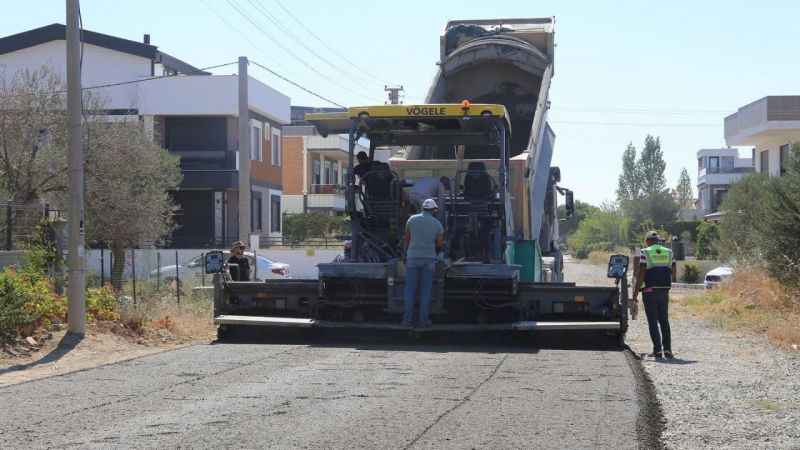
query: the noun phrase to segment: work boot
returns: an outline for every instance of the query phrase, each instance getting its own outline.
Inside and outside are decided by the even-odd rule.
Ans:
[[[431,328],[432,326],[432,322],[429,320],[421,322],[420,321],[419,327],[424,329],[427,328]]]
[[[672,352],[670,351],[664,351],[664,357],[669,360],[675,359],[674,358],[674,356]]]

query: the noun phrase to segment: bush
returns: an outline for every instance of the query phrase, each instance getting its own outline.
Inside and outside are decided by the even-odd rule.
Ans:
[[[698,230],[696,244],[696,250],[695,252],[698,259],[715,259],[718,257],[717,244],[719,240],[719,234],[718,227],[715,223],[709,222],[704,222],[698,226]]]
[[[720,209],[725,213],[719,225],[719,244],[720,256],[725,259],[731,259],[740,264],[759,265],[763,250],[763,238],[768,236],[762,229],[766,214],[765,210],[770,181],[768,176],[764,174],[750,174],[732,185]]]
[[[0,336],[10,336],[15,335],[27,327],[49,326],[53,320],[61,320],[65,318],[67,308],[65,299],[55,294],[49,282],[42,273],[29,269],[18,272],[16,269],[8,267],[0,273]]]
[[[309,239],[321,239],[338,234],[344,233],[347,228],[347,219],[342,216],[332,216],[316,213],[285,215],[283,219],[283,234],[286,239],[293,244],[299,244]]]
[[[120,316],[116,309],[117,302],[112,289],[108,286],[95,289],[87,289],[86,304],[87,315],[90,320],[112,321],[119,320]]]
[[[568,245],[576,257],[583,259],[588,257],[592,251],[612,251],[616,248],[627,244],[629,233],[629,222],[618,208],[607,204],[589,214],[580,224],[575,232],[568,240]]]
[[[700,282],[701,276],[700,269],[698,265],[693,263],[686,263],[683,268],[683,273],[681,277],[681,282],[689,284],[695,284]]]

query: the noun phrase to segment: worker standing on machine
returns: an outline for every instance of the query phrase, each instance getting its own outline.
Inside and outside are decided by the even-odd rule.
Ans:
[[[406,271],[405,278],[403,326],[408,327],[413,326],[413,317],[415,298],[418,290],[420,299],[419,318],[419,327],[426,328],[432,326],[429,318],[433,280],[436,266],[437,251],[444,246],[443,227],[434,215],[438,207],[434,199],[428,198],[422,204],[422,212],[412,216],[407,220],[405,233],[406,257]]]
[[[440,198],[449,194],[451,187],[450,179],[444,176],[439,177],[423,177],[415,180],[413,185],[408,192],[408,199],[412,206],[418,211],[424,201],[429,198]]]
[[[673,359],[668,311],[669,291],[671,287],[673,267],[672,251],[661,244],[661,239],[656,231],[650,231],[647,235],[645,242],[646,246],[641,252],[639,267],[634,285],[633,298],[635,304],[638,300],[639,289],[643,291],[643,301],[653,347],[653,353],[648,355],[657,359],[661,359],[662,355],[668,359]]]

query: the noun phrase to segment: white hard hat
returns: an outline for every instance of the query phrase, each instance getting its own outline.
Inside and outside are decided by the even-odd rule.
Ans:
[[[439,208],[434,199],[429,198],[429,199],[424,200],[422,204],[422,208],[425,210],[431,210]]]

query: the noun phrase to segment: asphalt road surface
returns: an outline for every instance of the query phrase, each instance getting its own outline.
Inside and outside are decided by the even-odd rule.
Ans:
[[[348,340],[306,336],[278,340],[267,337],[252,341],[197,345],[74,373],[0,388],[0,448],[221,448],[564,448],[577,449],[653,447],[647,422],[653,420],[638,362],[613,344],[614,339],[596,335],[539,337],[523,341],[489,336],[466,338],[428,338],[417,342],[404,335],[384,336],[379,342],[364,336]]]

